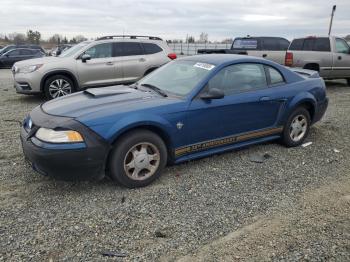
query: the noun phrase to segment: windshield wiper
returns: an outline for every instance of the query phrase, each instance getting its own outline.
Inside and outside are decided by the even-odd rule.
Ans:
[[[145,83],[147,84],[142,84],[140,85],[151,89],[155,91],[164,97],[168,97],[168,95],[161,89],[151,84],[149,84]]]

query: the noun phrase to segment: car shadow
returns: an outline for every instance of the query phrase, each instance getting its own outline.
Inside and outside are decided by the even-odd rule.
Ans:
[[[325,80],[325,82],[327,89],[334,90],[340,88],[349,88],[348,84],[347,84],[346,80],[343,80],[339,79],[337,80]]]

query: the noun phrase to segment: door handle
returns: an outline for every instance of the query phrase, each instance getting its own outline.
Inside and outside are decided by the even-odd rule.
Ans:
[[[338,60],[341,60],[342,58],[342,56],[338,56]]]
[[[261,96],[260,101],[269,101],[273,100],[269,97],[265,96],[263,97],[262,98]]]
[[[106,65],[113,65],[113,62],[106,62]]]
[[[141,58],[140,57],[139,62],[145,62],[147,60],[145,58]]]
[[[267,57],[267,54],[263,54],[262,57]]]

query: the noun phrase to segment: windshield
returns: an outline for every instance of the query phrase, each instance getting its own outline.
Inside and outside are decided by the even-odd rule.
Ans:
[[[257,49],[257,40],[255,39],[237,39],[233,41],[232,49]]]
[[[75,54],[84,47],[90,43],[92,42],[89,41],[84,41],[86,42],[82,42],[62,52],[59,56],[60,57],[66,57],[73,56]]]
[[[184,96],[191,92],[196,85],[207,76],[210,72],[215,66],[210,64],[193,61],[185,61],[177,60],[179,61],[174,61],[167,64],[158,69],[153,73],[140,80],[137,84],[141,86],[144,85],[149,85],[154,86],[168,93],[180,96]]]
[[[14,49],[14,47],[12,46],[6,46],[0,50],[1,55],[2,54],[10,50]]]

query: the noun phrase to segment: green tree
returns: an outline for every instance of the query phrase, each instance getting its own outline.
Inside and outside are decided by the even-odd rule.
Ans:
[[[15,43],[16,44],[23,44],[26,40],[26,36],[24,34],[20,33],[19,33],[13,32],[15,33],[10,33],[8,36],[9,40]]]
[[[29,30],[27,32],[27,41],[32,44],[39,44],[40,42],[41,37],[41,33],[37,31]]]

